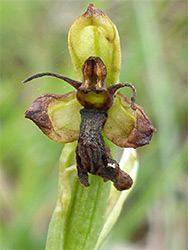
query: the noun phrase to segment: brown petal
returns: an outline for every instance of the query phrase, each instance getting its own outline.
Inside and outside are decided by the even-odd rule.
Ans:
[[[31,105],[25,113],[25,117],[30,119],[41,129],[43,133],[47,135],[50,139],[59,143],[65,143],[72,142],[78,139],[79,134],[80,114],[79,112],[82,107],[76,99],[76,92],[74,91],[64,95],[46,94],[39,96]]]
[[[152,136],[156,130],[146,114],[145,114],[144,110],[141,106],[135,105],[136,109],[136,125],[135,127],[129,136],[126,144],[125,147],[130,147],[135,148],[149,144]]]

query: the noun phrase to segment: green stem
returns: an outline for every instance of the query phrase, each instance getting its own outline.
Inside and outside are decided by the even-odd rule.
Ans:
[[[64,240],[63,249],[94,249],[103,226],[104,222],[104,217],[106,210],[111,184],[110,182],[106,183],[103,182],[102,178],[95,176],[89,176],[90,187],[86,188],[82,184],[81,185],[76,175],[74,179],[74,184],[72,190],[72,195],[66,222],[64,234],[65,236]]]

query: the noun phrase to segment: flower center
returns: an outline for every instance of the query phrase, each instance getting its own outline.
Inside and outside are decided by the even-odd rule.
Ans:
[[[77,94],[77,98],[81,105],[88,109],[108,110],[112,105],[113,103],[113,96],[109,94],[109,91],[107,91],[106,84],[106,77],[107,73],[105,65],[99,57],[89,57],[85,62],[82,69],[83,75],[83,81],[82,85],[78,88]]]

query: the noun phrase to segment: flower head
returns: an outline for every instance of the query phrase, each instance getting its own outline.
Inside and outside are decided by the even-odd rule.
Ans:
[[[82,184],[89,187],[88,177],[88,173],[100,176],[106,181],[111,180],[118,190],[124,190],[130,188],[132,184],[132,180],[130,176],[119,168],[119,164],[112,158],[109,147],[105,145],[101,131],[103,131],[105,136],[116,145],[122,147],[130,147],[135,148],[148,144],[155,130],[151,122],[144,112],[143,108],[135,104],[136,91],[133,85],[129,83],[116,83],[119,76],[120,60],[120,50],[119,37],[115,26],[103,12],[89,5],[87,11],[73,23],[69,33],[69,49],[79,82],[58,74],[48,72],[35,75],[25,80],[27,82],[35,78],[48,75],[62,79],[74,87],[75,91],[62,95],[46,94],[39,97],[34,101],[25,114],[26,118],[30,119],[51,139],[60,143],[69,143],[78,140],[78,144],[76,150],[76,157],[78,176]],[[121,87],[130,87],[133,92],[130,102],[125,96],[120,93],[115,93]],[[87,30],[87,37],[83,37]],[[82,78],[80,73],[82,71]]]

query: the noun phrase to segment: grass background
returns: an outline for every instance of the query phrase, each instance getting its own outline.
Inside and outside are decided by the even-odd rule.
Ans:
[[[187,239],[186,191],[187,183],[187,108],[187,81],[186,77],[187,45],[187,1],[101,1],[94,1],[95,6],[102,9],[116,25],[120,33],[122,52],[122,66],[120,82],[132,82],[137,89],[137,103],[143,107],[157,129],[150,145],[137,150],[140,162],[140,167],[137,184],[125,204],[120,217],[113,230],[104,245],[103,249],[118,249],[117,245],[130,249],[186,249]],[[67,84],[52,78],[39,79],[23,86],[20,82],[32,74],[39,72],[51,71],[75,78],[68,51],[67,38],[68,31],[73,21],[84,12],[90,1],[33,1],[29,0],[17,1],[1,1],[1,27],[0,32],[1,42],[0,46],[1,58],[1,166],[0,174],[1,193],[1,249],[44,249],[49,220],[54,207],[57,195],[58,165],[58,159],[63,146],[53,142],[43,135],[36,126],[28,120],[24,119],[24,112],[39,95],[45,93],[63,94],[68,92],[72,89]],[[123,90],[124,95],[131,97],[129,91]]]

